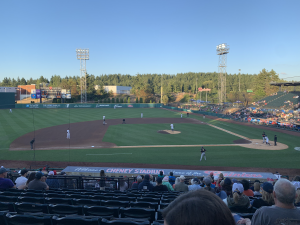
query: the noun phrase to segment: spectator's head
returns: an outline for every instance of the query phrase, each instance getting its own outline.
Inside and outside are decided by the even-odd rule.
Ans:
[[[232,183],[231,179],[227,177],[226,179],[225,177],[224,184],[225,185],[229,186],[233,184]]]
[[[156,179],[157,185],[161,185],[162,183],[162,179],[163,178],[159,177]]]
[[[220,173],[219,175],[219,179],[220,177],[223,181],[224,177],[223,173]]]
[[[250,188],[250,184],[249,181],[248,181],[244,179],[243,180],[242,179],[240,183],[243,185],[244,190],[246,191]]]
[[[296,197],[295,202],[296,204],[300,202],[300,189],[297,189],[296,192]]]
[[[49,176],[53,176],[54,174],[53,170],[52,172],[51,170],[48,174]]]
[[[275,184],[274,189],[273,196],[274,194],[275,205],[278,205],[276,204],[281,203],[285,205],[293,205],[296,195],[296,191],[294,186],[289,180],[285,179],[279,179]]]
[[[26,169],[22,169],[21,171],[21,175],[25,177],[27,176],[28,172],[28,170]]]
[[[7,169],[3,167],[1,167],[0,170],[0,177],[2,178],[6,178],[7,176],[8,169]]]
[[[170,176],[173,176],[173,172],[170,172]]]
[[[180,182],[185,182],[185,178],[182,174],[179,178],[180,180]]]
[[[234,202],[237,204],[239,200],[239,198],[241,198],[243,196],[244,188],[242,184],[240,183],[234,183],[232,188],[233,198]]]
[[[232,183],[238,183],[238,180],[236,179],[232,179]]]
[[[160,176],[163,176],[163,171],[160,171]]]
[[[37,172],[35,175],[35,179],[40,180],[41,180],[41,178],[45,176],[42,172]]]
[[[101,170],[100,172],[100,176],[105,176],[105,174],[104,170]]]
[[[261,188],[262,199],[270,205],[273,205],[274,204],[273,191],[273,186],[272,184],[268,182],[264,182]]]
[[[210,186],[212,182],[211,178],[207,177],[203,179],[203,181],[206,186]]]
[[[254,185],[254,191],[259,192],[260,190],[260,183],[259,182],[255,182]]]
[[[195,225],[201,224],[208,225],[216,225],[214,224],[223,225],[234,225],[235,223],[232,215],[229,209],[219,197],[212,193],[202,189],[194,191],[185,193],[176,198],[173,202],[170,203],[168,207],[164,209],[162,213],[164,218],[164,225],[180,225],[184,224]]]
[[[210,172],[210,176],[213,176],[215,174],[212,172]]]
[[[29,184],[29,182],[35,179],[36,172],[31,172],[26,183],[27,184]]]
[[[175,181],[175,185],[179,183],[180,183],[180,178],[178,177],[176,177]]]
[[[194,184],[198,185],[200,182],[198,178],[194,178],[194,180],[193,178],[191,182],[193,186],[193,184]]]
[[[165,176],[162,180],[164,182],[169,182],[169,176]]]
[[[150,179],[150,175],[146,174],[144,178],[144,180],[148,180],[149,181]]]
[[[141,183],[143,179],[141,176],[137,176],[137,183]]]

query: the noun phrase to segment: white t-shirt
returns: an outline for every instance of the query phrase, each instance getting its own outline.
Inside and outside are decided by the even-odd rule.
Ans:
[[[171,126],[171,129],[173,129],[173,124],[169,125]]]
[[[17,188],[22,185],[26,185],[24,184],[26,183],[28,179],[22,176],[20,177],[18,177],[15,182],[16,184],[16,186]]]

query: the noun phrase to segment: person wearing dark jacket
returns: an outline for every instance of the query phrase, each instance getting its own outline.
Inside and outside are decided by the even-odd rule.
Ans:
[[[162,185],[162,180],[159,176],[156,181],[157,185],[153,188],[153,191],[158,191],[156,192],[161,191],[168,191],[168,189],[166,185]]]
[[[150,182],[150,177],[147,173],[147,175],[145,175],[144,180],[139,184],[138,189],[139,190],[147,190],[151,191],[153,190],[153,186]]]

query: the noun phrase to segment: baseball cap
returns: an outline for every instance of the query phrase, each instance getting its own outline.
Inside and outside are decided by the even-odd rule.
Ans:
[[[227,177],[226,179],[225,177],[224,184],[228,185],[231,185],[232,182],[230,178]]]
[[[157,177],[156,181],[158,182],[156,183],[160,183],[158,184],[162,183],[162,178],[161,177]]]
[[[150,180],[150,177],[147,173],[144,178],[144,180]]]
[[[268,182],[264,182],[262,186],[263,190],[269,193],[272,193],[273,191],[273,185],[272,184]]]
[[[1,167],[0,170],[0,174],[2,174],[9,171],[9,170],[3,167]]]
[[[234,183],[238,183],[238,180],[236,179],[232,179],[233,184]]]
[[[182,174],[179,178],[182,180],[185,180],[185,178]]]
[[[244,192],[244,188],[242,184],[240,183],[234,183],[232,188],[232,192],[240,191],[238,192],[242,193]]]
[[[26,169],[22,169],[20,173],[22,174],[20,175],[23,175],[29,171]]]
[[[36,179],[41,179],[41,177],[46,176],[41,172],[37,172],[35,176]]]
[[[206,185],[210,185],[212,181],[211,178],[207,177],[203,179],[203,181],[205,184]]]

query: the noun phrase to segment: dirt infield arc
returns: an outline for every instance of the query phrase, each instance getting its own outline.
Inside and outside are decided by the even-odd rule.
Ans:
[[[115,143],[101,142],[107,130],[110,125],[118,125],[123,123],[122,119],[111,119],[106,121],[107,125],[103,125],[103,120],[83,122],[68,124],[61,125],[40,129],[34,132],[28,133],[16,139],[12,142],[10,146],[10,150],[30,150],[30,142],[35,136],[35,150],[70,149],[106,148],[116,147]],[[129,124],[139,124],[180,123],[196,123],[194,120],[187,118],[129,118],[124,125]],[[66,132],[69,127],[70,131],[71,138],[70,140],[66,138]]]

